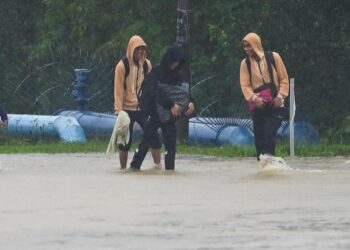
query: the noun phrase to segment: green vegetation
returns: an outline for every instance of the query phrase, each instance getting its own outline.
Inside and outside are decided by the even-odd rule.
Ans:
[[[49,142],[37,141],[39,142],[28,141],[13,140],[1,143],[0,145],[0,154],[31,153],[78,153],[101,152],[105,152],[109,141],[103,140],[91,140],[83,144],[71,144],[59,142]],[[255,148],[251,146],[242,147],[232,146],[217,147],[213,146],[193,146],[182,144],[178,144],[177,148],[177,152],[181,154],[202,155],[224,157],[254,157],[255,152]],[[297,146],[295,150],[296,156],[301,157],[310,157],[319,156],[323,157],[346,156],[350,156],[350,145],[340,144],[334,144],[330,145],[326,144],[317,144],[313,145],[309,145]],[[289,156],[289,145],[278,144],[276,154],[284,157]],[[137,145],[133,145],[134,150]]]
[[[344,140],[350,141],[349,130],[345,128],[349,116],[350,104],[346,97],[346,93],[350,93],[349,74],[350,56],[350,0],[273,0],[190,0],[190,20],[193,87],[198,82],[202,82],[191,90],[197,104],[197,113],[203,116],[234,117],[245,115],[246,110],[239,84],[239,66],[244,55],[241,45],[241,39],[249,32],[256,32],[261,35],[265,49],[279,52],[285,62],[290,76],[295,78],[295,86],[297,110],[296,119],[310,122],[320,133],[321,138],[326,138],[328,143],[338,143]],[[101,112],[113,111],[113,71],[117,62],[125,52],[127,43],[131,35],[136,34],[142,35],[149,46],[148,55],[153,63],[157,63],[165,49],[174,42],[176,33],[176,17],[177,1],[154,0],[150,1],[132,0],[68,0],[34,0],[30,1],[12,0],[1,0],[0,5],[0,103],[4,104],[9,113],[51,114],[61,108],[74,109],[74,104],[70,95],[74,78],[74,68],[87,68],[93,71],[87,92],[89,110]]]
[[[11,140],[0,144],[0,154],[25,153],[75,153],[102,152],[106,150],[108,143],[107,141],[97,140],[89,141],[83,144],[68,143],[58,142],[36,141],[26,140]]]
[[[255,157],[255,148],[252,146],[247,146],[243,147],[239,146],[207,147],[201,146],[191,146],[181,144],[183,145],[178,145],[178,153],[189,154],[207,155],[225,157]],[[350,145],[340,144],[317,144],[313,145],[298,145],[295,149],[295,153],[297,157],[314,157],[318,156],[323,157],[346,156],[350,156]],[[276,154],[283,157],[289,156],[289,145],[278,144],[276,150],[277,150]]]

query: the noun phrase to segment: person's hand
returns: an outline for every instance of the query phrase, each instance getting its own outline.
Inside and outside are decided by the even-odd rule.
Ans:
[[[3,120],[1,124],[2,127],[7,128],[8,124],[8,120]]]
[[[190,116],[195,110],[195,106],[193,102],[190,102],[188,105],[188,109],[185,113],[186,116]]]
[[[254,101],[257,107],[259,108],[263,108],[267,105],[267,101],[262,98],[258,96],[259,97],[256,97]]]
[[[177,117],[181,115],[181,108],[178,104],[174,104],[170,111],[171,111],[172,115],[175,117]]]
[[[284,101],[283,99],[279,97],[275,97],[273,101],[273,107],[275,108],[279,108],[283,106],[284,102]]]

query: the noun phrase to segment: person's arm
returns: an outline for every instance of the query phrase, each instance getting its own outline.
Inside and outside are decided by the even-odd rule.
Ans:
[[[277,75],[279,86],[279,92],[278,94],[284,98],[288,96],[289,92],[289,79],[287,71],[282,59],[278,53],[274,52],[274,56],[276,64]]]
[[[274,52],[273,55],[275,60],[276,66],[277,77],[279,85],[279,89],[277,97],[275,98],[273,102],[273,106],[277,108],[279,107],[283,107],[284,105],[284,99],[288,96],[289,90],[289,79],[287,71],[282,59],[278,53]]]
[[[120,60],[115,69],[114,86],[114,109],[116,114],[118,114],[123,108],[123,100],[124,88],[125,72],[125,68],[122,61],[121,62]]]
[[[190,100],[189,102],[187,111],[185,112],[185,116],[189,116],[194,113],[195,109],[195,103],[194,99],[190,93]]]

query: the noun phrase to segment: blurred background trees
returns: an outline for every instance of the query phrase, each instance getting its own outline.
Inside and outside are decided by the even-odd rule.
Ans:
[[[350,29],[350,1],[344,0],[331,1],[327,0],[238,0],[234,1],[190,0],[191,12],[192,92],[197,102],[197,115],[210,116],[246,116],[247,112],[239,84],[239,66],[244,55],[240,41],[248,32],[255,32],[261,35],[265,49],[279,52],[284,60],[290,76],[295,78],[297,118],[311,122],[325,136],[332,137],[345,126],[349,115],[350,103],[347,96],[350,91]],[[88,108],[95,111],[108,112],[113,110],[113,84],[114,68],[119,59],[124,55],[129,38],[135,33],[141,35],[149,46],[148,53],[152,62],[157,63],[165,49],[175,41],[177,1],[109,0],[1,0],[0,5],[0,103],[4,104],[9,113],[51,114],[60,108],[74,108],[71,93],[75,68],[90,68],[93,73],[89,84],[88,93],[89,99]]]

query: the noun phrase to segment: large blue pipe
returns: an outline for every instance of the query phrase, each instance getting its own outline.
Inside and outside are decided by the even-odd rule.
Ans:
[[[200,123],[192,121],[191,120],[193,119],[190,119],[189,125],[188,130],[189,128],[188,139],[188,143],[190,144],[205,145],[216,145],[217,131],[207,126],[208,125],[204,123]]]
[[[225,125],[218,131],[218,132],[216,136],[216,142],[219,146],[228,145],[242,146],[245,145],[254,145],[254,136],[253,132],[249,128],[241,126]]]
[[[248,119],[209,117],[197,117],[195,118],[191,118],[189,122],[189,144],[212,145],[235,145],[239,146],[248,145],[254,145],[254,137],[252,125],[252,120]],[[294,124],[295,136],[295,140],[296,144],[313,144],[319,142],[319,136],[317,131],[308,123],[300,121]],[[284,121],[278,131],[277,136],[282,140],[289,141],[289,122]]]
[[[247,145],[253,145],[254,141],[254,136],[252,132],[248,127],[238,126],[230,124],[223,125],[220,129],[215,129],[211,127],[204,123],[196,123],[190,121],[189,126],[189,144],[210,145],[216,145],[220,146],[227,145],[234,145],[238,146]]]
[[[252,121],[248,119],[231,118],[209,117],[196,117],[189,120],[189,144],[212,145],[219,145],[217,146],[230,145],[242,146],[245,145],[254,145],[254,136],[252,132]]]
[[[75,110],[68,110],[62,111],[57,113],[57,115],[65,117],[66,116],[75,118],[83,129],[85,133],[88,138],[103,138],[110,137],[112,133],[116,120],[116,116],[114,115],[107,114],[88,111],[83,112]]]
[[[87,111],[85,106],[88,98],[86,98],[85,93],[88,83],[89,76],[91,71],[87,69],[75,69],[75,73],[76,77],[74,88],[72,94],[76,103],[77,110],[65,110],[57,111],[56,115],[62,116],[66,116],[75,117],[76,119],[84,130],[87,137],[90,138],[110,138],[116,121],[116,116],[113,114],[100,113],[89,111]],[[142,129],[136,122],[133,128],[132,140],[136,141],[140,138],[142,134]]]
[[[74,110],[66,110],[64,111],[59,111],[56,115],[63,116],[75,117],[76,119],[84,130],[87,137],[90,138],[110,138],[116,121],[116,115],[86,111],[83,112]],[[142,133],[142,129],[136,122],[133,128],[133,132],[132,139],[134,142],[140,139]]]
[[[314,144],[319,142],[319,135],[316,129],[309,123],[301,121],[294,123],[294,131],[295,143],[298,144]],[[278,135],[282,140],[288,141],[290,136],[290,125],[291,124],[287,123],[283,125],[279,128]]]
[[[16,114],[9,114],[8,134],[16,136],[35,138],[58,138],[64,142],[75,143],[82,143],[86,142],[86,138],[84,132],[82,128],[74,117],[36,115]]]

